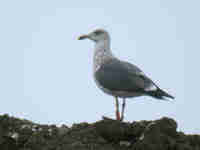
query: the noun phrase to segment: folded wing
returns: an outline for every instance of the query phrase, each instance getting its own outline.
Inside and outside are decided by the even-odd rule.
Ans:
[[[108,62],[107,62],[100,67],[95,74],[96,79],[99,83],[102,86],[110,90],[117,91],[137,92],[145,92],[145,90],[150,88],[150,87],[154,86],[153,82],[148,78],[147,78],[141,70],[137,67],[127,62],[123,62],[116,59],[113,60]]]

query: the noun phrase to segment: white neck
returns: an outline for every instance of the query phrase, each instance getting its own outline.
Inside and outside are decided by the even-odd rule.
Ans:
[[[110,40],[101,40],[103,41],[99,41],[95,43],[95,50],[93,60],[93,64],[94,62],[93,66],[94,72],[98,70],[102,64],[106,62],[108,60],[112,59],[114,57],[110,49]]]

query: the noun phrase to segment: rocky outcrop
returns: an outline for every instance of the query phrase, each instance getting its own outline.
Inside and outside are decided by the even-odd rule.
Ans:
[[[75,124],[70,128],[65,125],[58,127],[54,125],[40,125],[27,120],[18,119],[7,115],[2,115],[4,116],[0,116],[0,150],[200,150],[200,135],[186,135],[181,132],[177,132],[177,123],[172,119],[164,117],[158,120],[153,121],[125,122],[121,122],[114,120],[106,118],[92,124],[84,123]]]

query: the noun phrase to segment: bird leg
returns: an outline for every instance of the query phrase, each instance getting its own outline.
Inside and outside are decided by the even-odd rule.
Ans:
[[[123,102],[122,106],[121,117],[120,121],[123,121],[124,117],[124,113],[126,104],[125,98],[123,98]]]
[[[119,105],[118,99],[119,98],[115,97],[116,103],[116,119],[119,120],[120,120]]]

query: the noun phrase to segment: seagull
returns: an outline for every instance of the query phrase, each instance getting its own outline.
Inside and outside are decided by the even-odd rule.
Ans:
[[[165,98],[175,99],[174,97],[158,87],[150,78],[146,76],[142,70],[136,66],[128,62],[121,60],[114,56],[112,52],[110,47],[111,41],[109,33],[103,29],[97,29],[92,32],[88,34],[82,35],[77,39],[79,40],[88,39],[93,41],[95,44],[93,62],[93,74],[95,82],[100,89],[107,94],[111,95],[115,97],[116,105],[116,119],[122,122],[124,118],[124,114],[126,103],[126,98],[136,97],[141,96],[150,96],[157,99],[164,100],[169,100]],[[122,103],[121,117],[120,115],[118,98],[122,98],[123,102]]]

